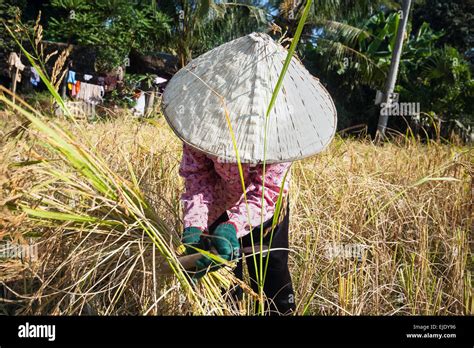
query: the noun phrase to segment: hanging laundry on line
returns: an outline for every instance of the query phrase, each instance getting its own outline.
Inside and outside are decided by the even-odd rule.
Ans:
[[[67,84],[68,90],[69,90],[72,97],[76,97],[77,96],[79,92],[81,87],[81,83],[80,81],[76,79],[76,72],[72,70],[69,70],[67,78]]]
[[[76,82],[76,72],[71,70],[68,71],[67,83],[75,84]]]
[[[104,87],[102,86],[91,84],[84,82],[82,82],[80,88],[80,89],[76,97],[76,98],[84,101],[89,103],[96,104],[100,103],[102,101],[104,94]]]
[[[14,67],[20,71],[23,71],[25,67],[24,63],[23,65],[20,58],[15,52],[11,52],[8,59],[8,62],[10,73],[12,73]],[[21,74],[17,74],[16,80],[17,82],[21,82]]]
[[[77,97],[77,96],[79,93],[81,86],[81,82],[78,80],[76,80],[75,84],[73,84],[71,93],[72,97]]]
[[[33,86],[37,87],[40,81],[40,76],[38,72],[35,67],[31,67],[30,71],[31,75],[30,77],[30,81]]]

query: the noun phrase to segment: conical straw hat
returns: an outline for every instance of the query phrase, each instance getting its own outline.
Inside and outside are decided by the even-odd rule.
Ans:
[[[228,122],[229,118],[234,134],[241,163],[262,163],[264,159],[264,133],[266,112],[288,52],[265,33],[253,33],[222,45],[198,57],[176,73],[166,87],[163,98],[164,114],[173,131],[186,143],[223,161],[236,162],[236,155]],[[322,151],[332,141],[336,128],[336,109],[330,96],[319,80],[313,77],[298,60],[293,57],[283,81],[282,86],[268,120],[266,159],[266,163],[277,163],[301,159]]]

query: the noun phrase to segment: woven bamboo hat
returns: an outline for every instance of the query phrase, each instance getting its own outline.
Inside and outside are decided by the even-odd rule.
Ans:
[[[164,114],[172,129],[182,141],[210,155],[218,156],[221,161],[236,162],[236,156],[228,121],[229,119],[233,130],[241,163],[262,163],[264,159],[264,132],[266,112],[288,52],[265,33],[253,33],[222,45],[198,57],[176,73],[166,87],[163,98]],[[282,87],[268,118],[266,160],[267,163],[287,162],[304,158],[322,151],[331,141],[335,133],[337,120],[335,106],[327,91],[319,81],[310,74],[298,60],[293,57],[283,81]]]

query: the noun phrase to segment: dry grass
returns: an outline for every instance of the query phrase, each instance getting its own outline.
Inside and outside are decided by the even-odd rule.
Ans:
[[[403,139],[396,143],[375,146],[369,141],[337,138],[324,154],[294,164],[291,188],[291,269],[295,285],[298,314],[348,315],[355,314],[473,314],[474,303],[471,285],[472,255],[469,248],[471,240],[472,151],[466,148],[432,143],[424,144]],[[41,236],[40,263],[18,263],[18,273],[12,261],[0,266],[0,279],[9,289],[9,300],[0,305],[0,311],[41,314],[185,314],[196,310],[189,302],[183,300],[179,284],[174,278],[163,278],[155,271],[159,256],[143,233],[125,233],[119,230],[107,234],[75,232],[64,223],[61,227],[46,226],[8,209],[8,205],[46,179],[37,164],[14,167],[15,163],[45,158],[56,160],[49,152],[39,146],[36,133],[29,131],[2,139],[0,169],[2,192],[0,199],[0,238],[9,238],[20,241],[29,235]],[[141,189],[160,217],[174,230],[179,231],[181,227],[179,198],[183,185],[177,174],[181,153],[180,143],[161,118],[151,122],[138,121],[125,115],[111,121],[73,125],[63,120],[64,128],[89,139],[94,150],[100,153],[112,170],[124,178],[132,180],[128,164],[133,168]],[[239,314],[238,309],[220,300],[211,304],[203,300],[201,314]],[[365,249],[361,259],[340,255],[329,259],[328,252],[350,244],[362,245]],[[20,124],[19,119],[3,113],[0,122],[3,136]],[[247,294],[244,307],[252,307],[251,294]],[[60,200],[61,187],[50,194]],[[25,276],[22,282],[6,281]]]
[[[380,148],[368,142],[339,139],[334,142],[330,151],[321,156],[296,165],[293,192],[293,237],[295,274],[297,278],[299,297],[310,313],[337,314],[451,314],[472,313],[473,303],[470,276],[472,261],[469,249],[471,223],[472,154],[465,149],[435,144],[425,145],[413,142],[401,144],[386,144]],[[331,260],[324,258],[329,248],[342,244],[360,244],[366,248],[362,259],[338,257]]]

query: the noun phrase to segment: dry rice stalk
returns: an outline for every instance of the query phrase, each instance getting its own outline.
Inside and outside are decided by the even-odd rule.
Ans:
[[[51,76],[51,82],[54,87],[56,91],[58,91],[62,81],[64,80],[67,71],[64,67],[67,59],[69,55],[72,50],[72,46],[69,46],[65,49],[64,49],[56,60],[54,64]],[[46,57],[45,62],[47,62],[52,54],[57,52],[57,50]]]

